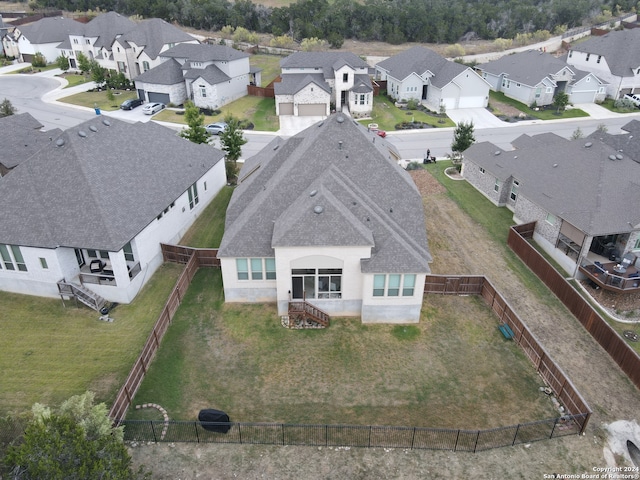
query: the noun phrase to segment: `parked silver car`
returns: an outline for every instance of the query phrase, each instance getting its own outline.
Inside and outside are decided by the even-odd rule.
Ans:
[[[218,122],[210,124],[209,124],[205,126],[206,131],[210,134],[213,135],[220,135],[227,127],[229,125],[225,122]]]
[[[148,115],[152,115],[160,111],[165,108],[165,105],[162,103],[153,102],[155,103],[148,103],[144,106],[142,110],[144,114]]]

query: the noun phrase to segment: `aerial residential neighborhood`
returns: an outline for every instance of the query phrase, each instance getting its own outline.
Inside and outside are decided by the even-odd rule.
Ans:
[[[329,479],[336,464],[350,477],[372,450],[397,467],[397,478],[427,478],[423,465],[451,465],[437,450],[456,458],[451,477],[506,478],[518,471],[509,458],[528,464],[583,473],[595,466],[630,467],[640,461],[639,392],[640,248],[640,111],[630,98],[640,94],[640,63],[638,27],[584,32],[490,56],[448,58],[425,45],[412,44],[389,55],[361,55],[340,48],[314,52],[280,48],[268,79],[255,61],[259,46],[193,34],[168,21],[100,11],[81,21],[57,15],[14,26],[0,19],[0,31],[6,66],[0,68],[0,101],[6,96],[0,126],[0,318],[11,359],[0,366],[0,414],[13,413],[41,387],[44,402],[61,401],[66,393],[27,377],[20,386],[6,387],[14,365],[37,361],[34,376],[48,364],[49,349],[21,343],[49,327],[24,306],[44,301],[52,313],[49,347],[63,346],[66,328],[75,332],[79,310],[118,367],[81,380],[108,404],[109,418],[141,465],[146,454],[159,479],[182,475],[174,466],[151,458],[168,443],[188,459],[195,444],[203,458],[236,458],[221,471],[247,472],[272,454],[264,446],[317,454]],[[68,59],[68,75],[80,75],[81,57],[131,82],[101,111],[94,99],[107,88],[85,76],[67,95],[96,94],[67,104],[62,72],[52,64]],[[233,107],[256,96],[268,104],[273,131],[241,130]],[[555,114],[550,120],[511,114],[512,123],[500,121],[500,108]],[[187,113],[196,111],[203,143],[189,141]],[[76,365],[106,362],[80,346]],[[471,134],[468,147],[459,152],[453,145],[464,130]],[[226,420],[209,425],[197,413],[214,411]],[[264,114],[251,103],[242,103],[247,121]],[[420,113],[433,122],[400,130]],[[212,467],[192,458],[193,472],[210,474]],[[26,65],[41,58],[49,65],[39,71]],[[26,311],[20,318],[11,317],[11,303]],[[562,93],[568,98],[566,111],[555,104]],[[296,478],[319,478],[320,469]],[[67,116],[70,126],[54,123]]]

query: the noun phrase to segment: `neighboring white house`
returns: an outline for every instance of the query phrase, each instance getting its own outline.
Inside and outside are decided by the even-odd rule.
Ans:
[[[194,144],[176,135],[173,131],[153,122],[131,124],[114,119],[96,117],[64,132],[28,159],[22,162],[0,181],[0,290],[18,293],[52,297],[58,295],[57,281],[77,283],[112,302],[129,303],[162,263],[161,242],[176,243],[227,181],[222,152],[210,146]]]
[[[196,106],[207,108],[218,108],[246,95],[251,80],[250,71],[249,55],[229,47],[217,45],[183,43],[160,53],[159,56],[163,61],[160,65],[139,75],[134,81],[139,97],[146,100],[179,105],[191,99]]]
[[[116,38],[111,49],[113,53],[113,60],[116,64],[118,70],[131,80],[135,79],[140,74],[160,65],[167,58],[162,58],[161,54],[179,44],[199,44],[200,42],[194,37],[161,19],[153,18],[141,22],[128,32]]]
[[[511,209],[516,223],[537,222],[534,237],[540,246],[570,274],[574,274],[582,259],[595,254],[619,261],[627,252],[640,256],[640,175],[640,122],[634,120],[623,127],[627,134],[613,135],[598,130],[584,139],[568,140],[551,133],[532,136],[523,135],[513,142],[514,150],[505,150],[489,142],[476,143],[465,151],[462,169],[462,176],[493,203]]]
[[[60,17],[45,17],[31,24],[19,26],[14,29],[12,33],[8,34],[3,42],[8,53],[19,58],[23,62],[32,62],[33,56],[37,53],[41,53],[44,57],[47,63],[51,63],[55,61],[57,57],[61,55],[60,44],[68,40],[69,35],[75,34],[82,31],[85,25],[72,19]]]
[[[281,60],[281,81],[274,84],[277,115],[311,116],[329,116],[332,104],[337,112],[345,108],[354,116],[367,115],[371,113],[373,106],[373,89],[368,72],[369,67],[367,63],[355,54],[348,52],[297,52]]]
[[[333,115],[286,140],[277,138],[256,155],[245,162],[227,210],[225,232],[218,254],[221,263],[226,302],[277,302],[279,315],[286,315],[290,300],[303,300],[335,316],[361,316],[363,322],[400,323],[419,321],[425,280],[431,258],[428,246],[422,198],[409,174],[398,165],[386,146],[386,142],[342,113]]]
[[[503,56],[499,59],[475,66],[477,72],[490,84],[493,91],[504,93],[507,97],[517,100],[528,106],[535,104],[539,106],[549,105],[553,103],[555,95],[559,92],[565,92],[569,97],[570,103],[585,103],[602,102],[606,97],[606,89],[607,85],[592,73],[585,72],[569,65],[564,60],[535,49]]]
[[[640,93],[640,49],[636,47],[640,44],[640,28],[623,30],[613,30],[602,36],[595,36],[587,40],[571,45],[567,57],[567,63],[583,70],[594,73],[600,79],[607,84],[607,96],[615,99],[622,98],[625,94]]]
[[[97,15],[80,29],[70,33],[58,47],[64,56],[68,58],[72,69],[78,68],[77,57],[80,52],[90,60],[94,59],[103,67],[110,70],[117,70],[117,66],[113,59],[112,46],[116,38],[134,28],[136,23],[124,16],[112,11]]]
[[[472,69],[458,63],[448,60],[431,50],[420,46],[416,46],[402,52],[378,63],[375,67],[376,79],[387,81],[387,94],[392,98],[398,101],[416,100],[426,104],[429,108],[438,111],[442,104],[448,110],[454,109],[487,107],[489,97],[489,84]]]

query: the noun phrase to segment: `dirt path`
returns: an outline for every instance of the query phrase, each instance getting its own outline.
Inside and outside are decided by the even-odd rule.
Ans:
[[[135,460],[154,468],[153,479],[225,479],[230,478],[299,479],[365,479],[480,478],[541,479],[553,474],[593,474],[593,468],[608,466],[603,450],[606,442],[603,426],[614,421],[637,419],[640,411],[640,392],[632,385],[609,357],[564,308],[546,304],[526,288],[489,237],[447,197],[442,186],[425,171],[418,171],[415,181],[423,193],[430,245],[434,260],[432,267],[433,273],[482,274],[488,277],[518,312],[552,357],[569,376],[592,408],[593,414],[585,436],[575,436],[523,446],[499,449],[473,454],[452,452],[381,449],[329,448],[183,444],[138,446],[131,450]]]

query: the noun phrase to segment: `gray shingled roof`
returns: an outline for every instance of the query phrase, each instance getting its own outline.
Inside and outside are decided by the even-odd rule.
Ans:
[[[225,233],[219,251],[220,257],[268,257],[274,255],[274,246],[372,246],[372,258],[362,260],[362,272],[417,273],[429,272],[430,253],[428,247],[422,199],[412,179],[390,156],[384,142],[356,122],[340,114],[335,114],[287,140],[277,138],[254,157],[247,160],[239,176],[240,180],[227,209]],[[320,205],[322,213],[315,211]]]
[[[183,83],[184,79],[182,67],[175,59],[170,59],[157,66],[141,74],[135,78],[135,82],[141,82],[149,84],[168,85],[173,85]]]
[[[281,76],[281,80],[273,84],[275,95],[293,95],[309,84],[314,83],[319,87],[330,93],[332,88],[326,83],[322,74],[318,73],[319,74],[286,74]]]
[[[215,65],[209,65],[205,68],[190,68],[184,72],[184,78],[194,80],[198,78],[202,78],[210,85],[215,85],[230,80],[230,77]]]
[[[348,65],[355,69],[364,68],[368,68],[368,64],[358,56],[350,52],[297,52],[279,61],[281,68],[320,68],[325,79],[334,78],[334,69],[346,65]]]
[[[503,181],[512,177],[520,182],[519,193],[549,212],[567,221],[590,236],[629,232],[640,223],[640,172],[640,123],[626,127],[633,130],[633,134],[615,135],[597,132],[587,138],[570,141],[551,134],[530,137],[524,136],[515,141],[516,150],[506,151],[488,142],[476,144],[465,151],[465,161],[470,161],[484,168],[487,173]]]
[[[457,76],[469,67],[457,63],[449,61],[432,50],[419,46],[415,46],[378,63],[377,65],[387,71],[390,76],[401,81],[405,79],[410,75],[414,73],[421,76],[428,71],[434,75],[429,82],[440,88],[448,84]]]
[[[537,85],[545,78],[557,74],[563,69],[568,67],[573,71],[575,70],[561,59],[549,54],[535,50],[529,50],[504,56],[496,60],[479,65],[475,68],[498,76],[504,73],[510,80],[524,84],[532,87]]]
[[[354,77],[354,84],[350,91],[357,93],[368,93],[373,92],[373,88],[370,77],[366,74],[355,74]]]
[[[223,158],[222,152],[207,145],[197,145],[176,135],[173,131],[153,122],[129,124],[112,118],[97,117],[66,131],[26,161],[20,164],[0,182],[0,243],[49,248],[55,248],[59,246],[117,251],[133,238],[194,183]],[[57,146],[60,140],[64,141],[63,146]],[[85,137],[78,135],[82,131]]]
[[[113,43],[117,37],[130,31],[138,25],[126,17],[115,12],[111,11],[97,16],[90,21],[84,26],[83,35],[86,37],[98,37],[93,47],[100,48],[105,47],[110,50]]]
[[[25,38],[27,38],[32,45],[36,45],[52,43],[59,43],[64,41],[70,35],[81,34],[85,25],[72,19],[60,17],[45,17],[31,24],[18,27],[17,28]]]
[[[186,42],[196,40],[194,37],[163,20],[158,18],[152,18],[141,22],[134,28],[122,36],[118,41],[125,42],[132,42],[139,46],[144,46],[144,53],[154,60],[159,54],[163,46],[168,44]]]
[[[640,29],[628,29],[620,31],[616,30],[610,32],[603,36],[594,36],[587,40],[571,46],[571,50],[588,53],[595,55],[603,55],[612,74],[622,77],[627,77],[635,75],[632,69],[640,67],[640,49],[636,47],[640,44]]]
[[[0,150],[0,163],[8,168],[13,168],[20,163],[24,161],[35,153],[49,143],[61,133],[61,130],[55,129],[44,132],[38,131],[44,126],[29,113],[22,113],[0,118],[0,144],[2,147]]]
[[[160,57],[165,57],[186,59],[190,61],[204,62],[219,61],[231,61],[249,57],[249,54],[239,51],[229,47],[219,45],[199,44],[187,44],[183,43],[175,46],[161,53]]]

